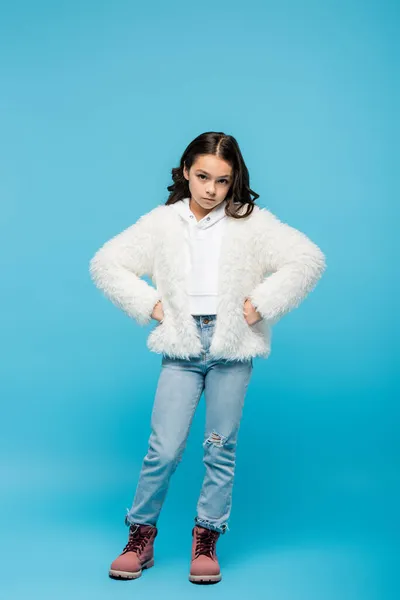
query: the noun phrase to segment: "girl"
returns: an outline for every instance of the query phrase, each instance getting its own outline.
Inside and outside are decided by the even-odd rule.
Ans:
[[[129,531],[128,542],[121,553],[111,564],[109,575],[114,578],[133,579],[154,564],[153,544],[157,533],[156,525],[172,475],[182,457],[192,420],[203,390],[206,403],[206,426],[203,446],[205,474],[192,530],[192,550],[189,580],[195,583],[215,583],[222,579],[215,548],[218,538],[227,531],[231,508],[236,445],[244,401],[256,356],[268,357],[270,353],[271,327],[280,318],[298,305],[315,286],[326,266],[324,254],[305,234],[282,222],[267,209],[258,207],[254,202],[259,196],[250,189],[248,172],[236,139],[221,132],[206,132],[194,139],[184,151],[178,168],[173,168],[169,199],[142,216],[132,225],[105,243],[90,260],[90,272],[95,285],[117,306],[143,326],[153,319],[158,322],[147,338],[147,348],[162,355],[160,373],[153,407],[148,451],[144,459],[133,503],[124,519]],[[154,287],[140,278],[145,274],[150,276]]]

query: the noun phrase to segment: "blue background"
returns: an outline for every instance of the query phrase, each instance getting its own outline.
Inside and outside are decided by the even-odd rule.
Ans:
[[[399,405],[397,292],[398,156],[398,3],[386,1],[290,1],[133,3],[126,1],[16,2],[2,4],[0,23],[1,215],[1,494],[1,596],[5,598],[125,598],[140,593],[169,598],[190,598],[202,594],[218,598],[256,597],[278,600],[387,600],[400,597],[396,571],[399,559]],[[202,397],[182,462],[174,476],[160,517],[154,567],[133,583],[108,580],[108,566],[126,543],[125,512],[131,503],[150,431],[150,415],[162,357],[146,350],[146,339],[154,324],[141,328],[102,296],[89,279],[89,260],[102,243],[167,199],[171,170],[192,138],[207,130],[223,131],[237,137],[251,176],[251,188],[261,195],[258,203],[314,240],[326,254],[328,269],[312,295],[274,327],[270,359],[256,359],[240,431],[230,530],[218,543],[223,582],[204,591],[188,582],[193,519],[203,477],[202,442],[205,411]]]

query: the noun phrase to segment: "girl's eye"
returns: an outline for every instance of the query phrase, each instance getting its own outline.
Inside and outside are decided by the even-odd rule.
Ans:
[[[227,185],[229,183],[227,179],[223,179],[219,181],[222,183],[223,181],[224,185]],[[207,177],[203,174],[198,174],[198,177],[201,178],[205,178]]]

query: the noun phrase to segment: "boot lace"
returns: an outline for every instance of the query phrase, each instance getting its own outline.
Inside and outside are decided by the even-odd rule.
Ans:
[[[144,531],[139,527],[135,529],[136,526],[130,526],[129,537],[128,542],[122,552],[122,554],[130,551],[135,552],[142,552],[147,542],[150,538],[152,533],[151,529]]]
[[[215,552],[215,548],[216,542],[219,536],[219,532],[210,529],[206,529],[202,531],[197,530],[196,546],[195,551],[195,559],[200,555],[206,555],[213,559],[213,555]]]

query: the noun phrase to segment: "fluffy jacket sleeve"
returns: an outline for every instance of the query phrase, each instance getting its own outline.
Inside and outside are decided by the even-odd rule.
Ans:
[[[132,225],[106,242],[96,253],[90,261],[89,266],[90,276],[94,283],[114,305],[121,309],[141,325],[149,324],[154,306],[161,298],[157,290],[140,278],[145,274],[152,275],[154,250],[154,233],[152,219],[153,210],[141,217]]]
[[[297,307],[314,288],[326,268],[325,256],[319,247],[308,238],[305,234],[281,221],[269,211],[264,210],[262,229],[259,235],[259,256],[266,271],[273,272],[259,283],[248,297],[258,312],[272,324],[276,323],[280,318],[293,309]]]

